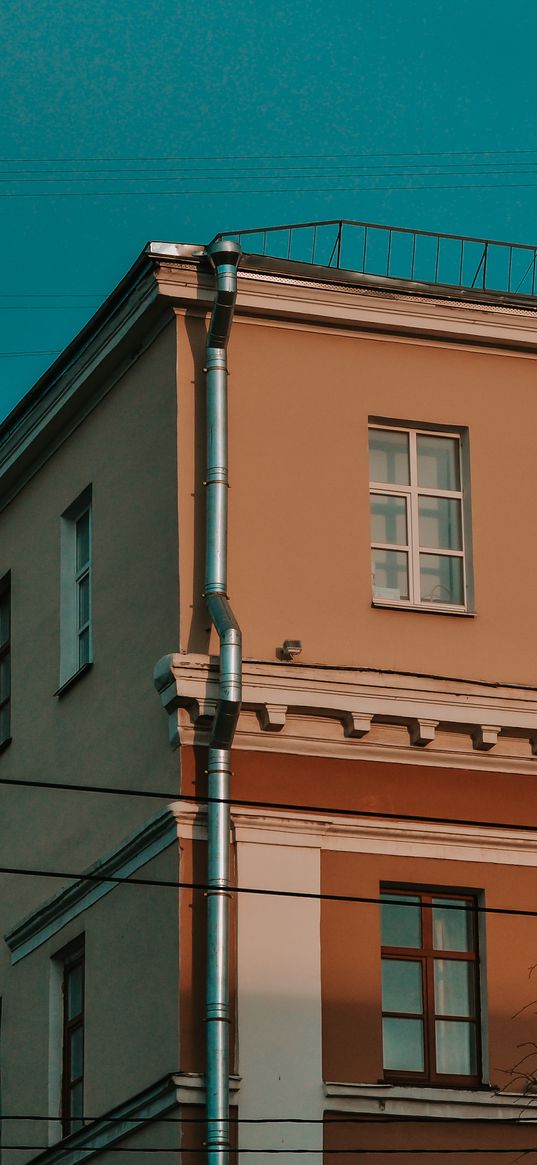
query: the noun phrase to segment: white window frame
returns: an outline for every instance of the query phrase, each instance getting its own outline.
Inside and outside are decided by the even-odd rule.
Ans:
[[[64,513],[61,518],[61,569],[60,592],[60,688],[80,672],[84,672],[93,661],[92,592],[93,541],[92,536],[92,498],[91,487],[88,487]],[[77,569],[77,523],[87,513],[89,517],[89,548],[88,559],[81,567]],[[88,578],[89,598],[89,618],[82,624],[79,619],[79,596],[82,582]],[[88,646],[87,659],[81,664],[79,660],[79,648],[81,635],[88,632]]]
[[[408,436],[410,481],[407,485],[370,481],[368,495],[396,496],[405,498],[407,534],[408,544],[384,543],[371,540],[371,549],[399,551],[408,555],[408,568],[409,598],[402,598],[375,594],[372,577],[372,605],[443,613],[472,614],[472,578],[470,544],[469,473],[467,445],[467,431],[463,429],[392,423],[378,419],[370,421],[368,427],[368,447],[370,433],[376,430],[402,433]],[[419,541],[419,497],[424,496],[459,500],[461,504],[461,550],[452,550],[441,548],[421,547]],[[417,440],[419,436],[452,438],[458,442],[459,456],[459,490],[442,490],[418,485]],[[421,600],[420,583],[420,553],[438,554],[443,557],[455,557],[462,560],[462,590],[464,602],[460,604]]]

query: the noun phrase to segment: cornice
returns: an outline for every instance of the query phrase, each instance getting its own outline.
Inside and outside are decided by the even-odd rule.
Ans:
[[[165,1077],[69,1136],[60,1140],[31,1160],[32,1165],[76,1165],[79,1161],[87,1160],[118,1142],[143,1130],[147,1125],[183,1104],[205,1104],[205,1078],[198,1074],[180,1072]],[[230,1100],[240,1087],[240,1077],[234,1076],[229,1079]],[[179,1130],[177,1126],[177,1143],[179,1143]],[[137,1151],[133,1144],[132,1151],[135,1155]]]
[[[535,773],[537,754],[537,690],[438,677],[413,676],[369,670],[245,661],[243,665],[243,703],[233,747],[296,754],[382,760],[464,768]],[[169,717],[171,744],[207,743],[218,696],[217,662],[208,656],[176,654],[162,658],[155,668],[155,683]]]
[[[334,285],[317,280],[302,279],[245,270],[241,265],[238,275],[238,290],[235,313],[237,322],[243,317],[277,322],[306,323],[314,327],[333,328],[369,333],[416,338],[503,350],[537,353],[537,311],[533,308],[483,303],[453,301],[440,296],[425,296],[383,289],[372,283],[367,286]],[[157,275],[160,291],[178,306],[195,301],[201,310],[209,308],[214,297],[210,274],[202,268],[187,270],[184,265],[164,263],[160,264]]]
[[[161,810],[130,835],[114,850],[83,871],[81,875],[96,874],[103,878],[102,882],[88,882],[81,876],[35,909],[3,936],[11,952],[12,964],[16,963],[36,949],[70,922],[106,895],[116,889],[121,883],[105,881],[106,875],[126,878],[159,854],[177,839],[177,829],[174,815],[167,806]]]
[[[277,810],[258,810],[234,804],[232,808],[232,824],[234,840],[239,844],[286,846],[324,850],[460,861],[486,864],[537,867],[537,832],[519,828],[452,824],[448,822],[400,820],[385,818],[331,814],[327,812],[305,813],[298,810],[284,814]],[[169,806],[176,819],[178,837],[205,840],[207,836],[206,812],[192,803],[178,801]]]

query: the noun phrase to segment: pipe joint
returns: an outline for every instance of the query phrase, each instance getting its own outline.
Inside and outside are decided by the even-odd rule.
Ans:
[[[227,373],[227,359],[226,350],[221,348],[212,347],[207,349],[206,356],[206,372],[209,374],[215,371],[223,371]]]

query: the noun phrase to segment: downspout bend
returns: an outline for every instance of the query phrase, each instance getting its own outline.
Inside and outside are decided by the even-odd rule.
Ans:
[[[227,593],[227,510],[228,506],[227,397],[227,345],[232,323],[237,291],[237,269],[241,254],[241,247],[231,240],[218,239],[207,245],[206,252],[215,272],[216,292],[208,333],[206,348],[207,398],[207,500],[205,596],[211,620],[220,638],[219,698],[213,725],[210,747],[225,749],[231,747],[238,718],[242,696],[242,640],[240,627],[231,607]]]

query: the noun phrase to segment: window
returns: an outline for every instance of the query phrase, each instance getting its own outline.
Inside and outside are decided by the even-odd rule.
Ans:
[[[63,957],[63,1018],[61,1110],[62,1130],[64,1136],[80,1128],[83,1122],[84,1035],[84,945],[79,943]]]
[[[469,576],[468,547],[468,485],[463,472],[463,440],[460,432],[434,432],[419,429],[373,425],[369,431],[370,496],[371,509],[373,602],[379,604],[461,611],[468,610]]]
[[[0,748],[9,742],[11,735],[11,608],[9,578],[0,581]]]
[[[384,890],[381,895],[383,1055],[385,1078],[408,1082],[419,1081],[447,1086],[476,1085],[480,1082],[480,1047],[477,930],[474,897],[456,892],[445,894],[408,890]]]
[[[60,685],[64,684],[90,664],[93,658],[92,631],[92,523],[91,490],[87,490],[62,516],[62,567],[61,590],[61,644]]]

